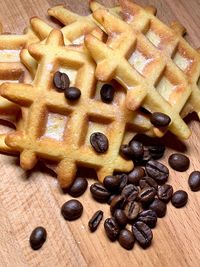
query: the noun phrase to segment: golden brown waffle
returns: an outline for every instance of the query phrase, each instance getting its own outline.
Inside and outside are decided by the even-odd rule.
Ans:
[[[179,114],[187,101],[191,93],[191,87],[185,74],[180,70],[169,56],[162,53],[152,44],[144,33],[109,13],[106,9],[100,8],[93,13],[94,17],[104,28],[109,37],[106,45],[90,35],[86,38],[86,44],[97,64],[96,76],[99,80],[106,81],[114,78],[127,88],[127,107],[134,110],[142,104],[147,109],[151,112],[159,111],[169,115],[172,121],[168,129],[179,137],[184,139],[188,138],[190,134],[190,130],[181,118]],[[124,13],[126,13],[125,7],[131,8],[131,4],[127,1],[121,1]],[[140,22],[140,27],[148,26],[151,22],[143,19],[143,22]],[[146,9],[144,13],[155,18],[152,14],[154,9]],[[154,131],[156,135],[160,136],[163,134],[159,129],[155,128]]]
[[[32,78],[28,71],[20,61],[20,52],[22,48],[32,43],[40,41],[36,35],[33,31],[31,27],[27,27],[22,35],[3,34],[3,28],[1,24],[0,47],[0,85],[4,82],[11,82],[15,83],[22,82],[31,82]],[[2,97],[0,97],[0,118],[6,121],[10,122],[16,127],[22,127],[22,121],[19,114],[19,107],[15,104],[9,101]],[[7,134],[3,133],[0,136],[0,152],[7,152],[11,153],[15,151],[6,145],[4,140]]]
[[[133,168],[133,163],[122,158],[119,154],[119,149],[123,140],[130,138],[129,134],[141,130],[141,131],[148,130],[151,126],[148,120],[144,121],[144,116],[135,116],[133,112],[128,110],[125,106],[125,93],[122,89],[117,92],[112,106],[99,101],[99,94],[96,89],[96,84],[94,76],[95,65],[81,47],[73,46],[64,46],[63,34],[58,30],[53,30],[44,44],[34,44],[29,47],[29,52],[39,63],[35,78],[32,85],[26,84],[14,84],[6,83],[1,86],[1,94],[8,99],[22,106],[27,106],[29,111],[27,118],[28,123],[26,129],[21,130],[11,134],[6,138],[6,142],[11,148],[21,152],[20,158],[21,166],[25,169],[31,169],[36,163],[38,158],[53,160],[58,163],[56,170],[61,186],[66,187],[70,185],[76,173],[77,166],[84,166],[94,168],[100,181],[103,181],[104,177],[114,171],[129,171]],[[71,85],[74,85],[81,89],[82,94],[80,99],[77,103],[73,104],[66,100],[63,94],[59,93],[53,88],[52,79],[55,72],[62,68],[68,69],[75,73],[73,80],[71,75]],[[98,154],[94,151],[89,142],[89,138],[92,133],[99,131],[103,133],[107,136],[109,142],[109,148],[106,154]]]

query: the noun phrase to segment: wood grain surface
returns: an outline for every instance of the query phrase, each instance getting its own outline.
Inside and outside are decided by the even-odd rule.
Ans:
[[[168,155],[173,151],[181,151],[190,156],[191,162],[190,169],[184,173],[179,173],[170,169],[170,175],[169,182],[173,185],[175,190],[180,189],[186,190],[189,195],[189,201],[186,207],[178,210],[174,208],[169,203],[167,214],[163,219],[159,219],[157,227],[153,231],[154,237],[152,246],[146,250],[142,250],[136,243],[132,251],[127,251],[121,248],[117,242],[111,244],[106,237],[102,224],[94,234],[89,233],[87,223],[92,214],[98,209],[104,209],[104,218],[109,215],[109,206],[97,203],[92,200],[89,189],[80,199],[84,206],[84,213],[80,220],[69,223],[64,220],[60,214],[60,206],[71,197],[60,191],[56,178],[41,165],[30,172],[25,172],[21,169],[17,158],[0,154],[0,259],[0,266],[5,267],[43,266],[75,267],[94,266],[149,266],[191,266],[196,267],[200,266],[200,192],[194,193],[190,191],[187,182],[189,173],[193,170],[200,170],[199,153],[200,148],[199,137],[200,124],[196,116],[190,116],[187,120],[193,132],[189,141],[182,143],[176,140],[171,136],[166,137],[168,149],[163,162],[167,162]],[[167,23],[173,20],[179,20],[187,29],[188,34],[186,38],[196,47],[200,46],[200,0],[159,0],[138,0],[137,3],[155,5],[158,9],[158,17]],[[0,21],[3,22],[5,31],[20,33],[28,23],[30,17],[36,15],[47,19],[47,9],[62,2],[56,0],[0,0]],[[48,238],[42,249],[34,252],[29,246],[29,237],[32,230],[39,225],[44,226],[48,233]],[[87,1],[81,0],[68,0],[64,2],[68,8],[81,14],[87,14],[89,10]],[[98,1],[112,7],[116,4],[115,0]],[[93,179],[89,179],[89,183],[93,183]]]

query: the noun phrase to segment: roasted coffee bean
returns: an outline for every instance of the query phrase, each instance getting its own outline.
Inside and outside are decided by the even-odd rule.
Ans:
[[[128,175],[128,183],[131,184],[138,186],[139,184],[140,179],[144,177],[145,175],[145,170],[141,167],[135,167]]]
[[[154,145],[148,146],[149,151],[153,159],[157,160],[158,159],[162,158],[164,154],[165,150],[165,146],[160,144],[161,145]]]
[[[171,155],[170,156],[168,160],[168,162],[171,167],[172,168],[177,171],[178,171],[182,172],[187,170],[189,168],[190,162],[189,158],[186,156],[182,154],[178,153],[175,153]]]
[[[153,125],[157,127],[165,127],[169,125],[171,121],[171,120],[169,116],[163,113],[159,112],[155,112],[150,116],[150,120]]]
[[[117,196],[117,194],[112,194],[109,198],[107,202],[109,205],[110,205],[113,199],[113,198]]]
[[[127,157],[125,158],[131,159],[132,155],[132,152],[130,146],[126,144],[122,144],[124,145],[121,145],[120,149],[120,153],[121,155]]]
[[[30,236],[30,240],[29,238],[30,245],[33,250],[37,250],[41,248],[46,240],[47,234],[46,230],[45,229],[45,228],[40,226],[40,227],[35,228],[32,232]]]
[[[167,209],[167,208],[166,204],[162,201],[158,199],[154,199],[154,200],[148,207],[148,209],[155,211],[157,215],[157,217],[161,218],[165,216]]]
[[[186,204],[188,200],[188,195],[185,191],[181,190],[179,190],[175,192],[172,197],[171,200],[172,205],[176,207],[176,208],[180,208],[186,205]]]
[[[141,221],[148,225],[150,228],[154,228],[156,226],[157,220],[157,215],[155,211],[151,210],[145,210],[141,212],[140,212],[137,219],[139,221]]]
[[[78,100],[80,98],[81,94],[81,93],[80,89],[79,89],[75,87],[71,87],[67,88],[64,92],[66,100],[67,99],[71,101],[76,100]]]
[[[91,232],[97,231],[96,230],[98,227],[103,217],[103,211],[99,210],[97,212],[96,211],[90,220],[89,219],[88,225]]]
[[[162,184],[163,184],[168,180],[169,172],[168,168],[166,166],[159,162],[154,160],[151,160],[147,162],[146,167],[146,171],[149,176],[156,180],[157,183]]]
[[[147,225],[143,222],[142,221],[138,221],[132,225],[132,231],[135,238],[139,244],[142,248],[146,248],[149,247],[153,238],[153,235],[151,230],[148,225]]]
[[[137,202],[133,201],[129,201],[125,206],[124,210],[125,214],[129,220],[133,220],[134,219],[138,216],[140,210],[140,206]]]
[[[132,232],[126,229],[122,229],[119,234],[119,239],[118,239],[121,246],[126,249],[129,250],[131,250],[133,248],[135,240],[133,235]]]
[[[119,187],[119,191],[120,193],[127,184],[128,182],[128,175],[124,174],[119,174],[121,175],[116,175],[120,178],[121,182]]]
[[[92,146],[97,153],[105,153],[108,149],[109,144],[108,141],[107,137],[102,133],[98,132],[93,133],[90,137],[90,142]]]
[[[65,219],[66,220],[70,221],[78,219],[82,215],[83,211],[83,207],[80,201],[79,201],[75,199],[72,199],[64,203],[61,209],[61,213]]]
[[[88,184],[87,180],[86,179],[81,177],[77,177],[70,188],[69,188],[68,192],[71,196],[75,197],[79,197],[80,196],[86,191]]]
[[[139,199],[141,203],[147,203],[153,201],[156,195],[156,190],[152,187],[147,187],[143,188],[140,192],[138,196],[138,200]]]
[[[141,159],[143,157],[144,153],[144,148],[141,142],[135,141],[137,140],[132,140],[129,144],[130,149],[131,153],[133,159]]]
[[[168,184],[165,184],[161,186],[158,189],[158,198],[163,201],[166,202],[168,202],[171,198],[173,194],[173,188],[172,186]]]
[[[114,213],[114,217],[116,220],[116,221],[121,228],[124,228],[126,225],[128,221],[128,218],[126,216],[124,211],[120,209],[116,209]]]
[[[133,201],[137,198],[139,191],[137,187],[132,184],[128,184],[130,185],[126,185],[123,189],[121,193],[124,196],[127,201]]]
[[[104,84],[101,89],[100,91],[101,99],[103,102],[107,103],[111,103],[113,100],[115,91],[113,86],[110,84]]]
[[[62,73],[58,71],[54,74],[53,83],[54,81],[54,85],[58,91],[63,91],[67,89],[68,87],[69,89],[70,81],[68,75],[64,73]]]
[[[93,198],[99,202],[107,202],[111,194],[102,184],[98,183],[95,183],[90,186],[90,190],[92,194]]]
[[[125,198],[123,195],[117,195],[117,196],[113,198],[111,202],[110,207],[111,214],[114,214],[115,210],[118,209],[123,209],[123,208],[125,204],[126,199]]]
[[[147,162],[151,160],[152,158],[152,157],[149,151],[148,147],[144,147],[144,153],[142,158],[140,159],[138,159],[134,160],[134,162],[135,164],[145,166]]]
[[[107,189],[112,192],[114,192],[120,189],[119,188],[119,187],[121,183],[121,180],[119,176],[106,176],[104,179],[103,184],[105,187]]]
[[[144,176],[141,180],[140,178],[139,185],[141,189],[142,189],[146,187],[152,187],[156,190],[158,190],[158,186],[157,182],[152,178],[147,176],[145,178]]]
[[[188,180],[188,184],[189,184],[191,190],[194,191],[199,191],[200,189],[200,172],[198,171],[193,171],[190,175]]]
[[[107,218],[104,223],[104,228],[106,233],[108,237],[112,242],[116,240],[117,239],[120,232],[120,229],[115,219],[113,218]]]

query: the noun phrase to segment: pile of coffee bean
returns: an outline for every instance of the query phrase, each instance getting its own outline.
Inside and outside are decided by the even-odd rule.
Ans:
[[[169,170],[166,166],[157,160],[162,157],[165,151],[165,146],[159,142],[153,143],[143,143],[138,140],[133,139],[126,145],[122,145],[120,150],[123,156],[133,160],[136,166],[129,174],[122,173],[105,177],[103,183],[97,182],[93,183],[90,187],[90,191],[94,200],[101,203],[106,203],[110,205],[110,217],[105,219],[104,224],[105,232],[109,240],[113,242],[117,240],[122,247],[128,250],[132,249],[136,241],[144,249],[150,246],[153,238],[152,228],[156,227],[157,219],[164,217],[167,211],[167,203],[171,202],[174,207],[179,208],[185,206],[188,200],[188,194],[182,190],[174,191],[172,186],[168,184]],[[83,212],[83,205],[76,199],[71,199],[62,205],[61,209],[61,213],[65,220],[72,221],[80,218]],[[188,169],[190,163],[189,158],[184,155],[179,153],[175,153],[170,156],[168,161],[170,166],[177,171],[184,171]],[[46,240],[47,234],[46,230],[42,227],[38,227],[33,230],[29,240],[31,247],[35,250],[40,249]],[[75,198],[81,196],[86,190],[88,186],[87,180],[81,177],[77,177],[74,182],[68,190],[68,193]],[[88,222],[89,231],[95,232],[103,219],[103,210],[97,210]],[[189,175],[188,184],[192,191],[200,191],[200,171],[194,171]],[[101,146],[96,140],[93,144],[102,150]]]

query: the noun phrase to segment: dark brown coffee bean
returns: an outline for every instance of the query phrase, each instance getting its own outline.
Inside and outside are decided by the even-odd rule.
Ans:
[[[97,231],[96,230],[98,227],[103,217],[103,211],[99,210],[97,212],[96,211],[90,220],[89,219],[88,225],[91,232]]]
[[[153,201],[156,195],[156,190],[152,187],[147,187],[143,188],[140,192],[138,196],[138,200],[139,199],[141,203],[147,203]]]
[[[132,140],[129,144],[130,149],[131,153],[133,159],[141,159],[143,157],[144,153],[144,148],[141,142],[135,141],[137,140]]]
[[[137,198],[139,191],[137,187],[132,184],[128,184],[130,185],[126,185],[123,189],[121,193],[121,194],[125,197],[126,201],[133,201]]]
[[[119,174],[121,175],[116,175],[118,178],[119,176],[120,182],[121,180],[119,188],[119,191],[120,193],[127,184],[128,182],[128,175],[124,174]]]
[[[199,191],[200,189],[200,172],[198,171],[193,171],[190,175],[188,180],[188,184],[189,184],[191,190],[194,191]]]
[[[101,98],[103,102],[107,103],[111,103],[113,100],[115,91],[113,86],[110,84],[104,84],[101,89],[100,92]]]
[[[132,231],[135,238],[139,244],[142,248],[146,248],[149,247],[153,238],[153,235],[151,230],[144,222],[138,221],[132,225]]]
[[[64,92],[66,100],[67,99],[71,101],[78,100],[80,98],[81,94],[81,93],[80,89],[79,89],[75,87],[71,87],[67,88]]]
[[[121,228],[124,228],[126,225],[128,221],[128,218],[126,216],[124,211],[120,209],[116,209],[114,213],[114,217],[116,220],[116,221]]]
[[[80,196],[86,191],[88,184],[87,180],[86,179],[81,177],[77,177],[70,188],[69,188],[68,192],[71,196],[75,197],[79,197]]]
[[[151,160],[152,158],[152,157],[149,151],[148,147],[144,147],[144,153],[142,158],[140,159],[136,159],[135,158],[134,163],[138,165],[145,166],[147,162]]]
[[[154,228],[156,226],[157,220],[157,215],[155,211],[151,210],[145,210],[141,212],[140,212],[137,219],[139,221],[141,221],[148,225],[150,228]]]
[[[169,172],[168,168],[166,166],[159,162],[154,160],[149,160],[151,161],[148,161],[145,168],[146,168],[146,171],[149,176],[156,180],[157,183],[162,184],[163,184],[168,180]]]
[[[139,185],[141,189],[145,188],[146,187],[152,187],[156,190],[158,190],[158,186],[157,182],[152,178],[147,176],[145,177],[144,177],[141,179],[140,180]]]
[[[125,198],[123,195],[117,195],[117,196],[113,198],[111,202],[110,207],[111,214],[114,214],[115,210],[118,209],[123,209],[123,208],[125,204],[126,199]]]
[[[157,127],[165,127],[169,125],[171,121],[171,120],[169,116],[163,113],[159,112],[155,112],[150,116],[150,120],[153,125]]]
[[[106,234],[108,237],[112,242],[116,240],[117,239],[120,232],[120,229],[115,219],[113,218],[107,218],[104,223],[104,227]]]
[[[148,146],[149,151],[153,159],[157,160],[158,159],[162,158],[164,154],[165,150],[165,146],[160,144],[161,145],[154,145]]]
[[[157,217],[161,218],[165,216],[167,209],[167,208],[166,204],[162,201],[158,199],[154,199],[154,200],[148,207],[148,209],[155,211],[157,215]]]
[[[107,137],[102,133],[98,132],[93,133],[90,137],[90,142],[92,146],[97,153],[105,153],[108,149],[109,144],[108,141]]]
[[[120,187],[121,180],[119,176],[106,176],[104,179],[103,183],[106,188],[107,189],[112,192],[114,192],[118,190],[119,190],[119,185]]]
[[[138,186],[139,184],[140,179],[144,177],[145,175],[145,170],[141,167],[135,167],[128,175],[128,183],[131,184]]]
[[[54,81],[54,85],[58,91],[63,91],[67,89],[68,87],[69,89],[70,81],[68,75],[64,73],[62,73],[58,71],[54,74],[53,83]]]
[[[190,162],[189,158],[186,156],[182,154],[178,153],[175,153],[171,155],[170,156],[168,160],[168,162],[171,167],[172,168],[177,171],[178,171],[182,172],[187,170],[189,168]]]
[[[65,219],[66,220],[70,221],[75,220],[81,217],[81,216],[83,212],[83,207],[80,201],[79,201],[75,199],[72,199],[64,203],[61,209],[61,213]]]
[[[172,186],[168,184],[163,184],[165,185],[160,186],[158,190],[158,198],[163,201],[166,202],[168,202],[171,198],[173,194],[173,188]]]
[[[113,198],[117,196],[117,194],[112,194],[109,198],[107,202],[109,205],[110,205],[113,199]]]
[[[107,202],[111,194],[102,184],[98,183],[95,183],[90,186],[90,190],[92,194],[93,198],[99,202]]]
[[[46,230],[45,229],[45,228],[40,226],[40,227],[35,228],[32,232],[30,236],[30,240],[29,238],[30,245],[33,250],[37,250],[41,248],[46,240],[47,234]]]
[[[131,233],[132,232],[126,229],[122,229],[124,230],[121,230],[119,235],[119,239],[118,239],[121,246],[126,249],[129,250],[131,250],[133,248],[135,240],[133,234]]]
[[[129,145],[125,144],[123,144],[122,146],[121,144],[120,150],[120,154],[126,158],[131,159],[132,157],[132,152]]]
[[[129,201],[125,206],[124,210],[125,214],[129,220],[131,220],[135,219],[138,215],[140,211],[140,206],[137,202],[133,201]]]
[[[172,205],[176,207],[176,208],[180,208],[186,205],[188,200],[188,195],[185,191],[181,190],[179,190],[175,192],[172,197],[171,201]]]

